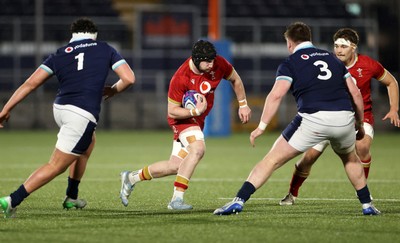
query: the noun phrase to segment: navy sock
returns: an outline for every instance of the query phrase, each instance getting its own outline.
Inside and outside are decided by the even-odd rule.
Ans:
[[[238,192],[236,196],[244,200],[245,203],[256,190],[256,187],[255,189],[254,185],[247,181],[245,181],[242,186],[240,190]]]
[[[68,186],[66,192],[66,196],[72,199],[77,199],[78,197],[78,193],[79,189],[78,188],[80,181],[78,180],[73,179],[69,177],[68,178]]]
[[[10,194],[11,200],[11,207],[14,208],[20,204],[24,199],[30,195],[26,190],[23,184],[16,190],[16,191]]]
[[[366,203],[370,203],[371,201],[370,194],[367,184],[365,187],[359,190],[357,190],[357,195],[359,199],[359,200],[362,204]]]

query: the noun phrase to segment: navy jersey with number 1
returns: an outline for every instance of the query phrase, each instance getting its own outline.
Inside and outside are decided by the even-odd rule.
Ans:
[[[296,100],[298,112],[311,114],[320,111],[353,111],[350,96],[348,92],[345,79],[350,75],[343,63],[330,52],[314,47],[311,42],[304,42],[296,47],[295,52],[286,59],[278,68],[276,76],[276,80],[286,80],[291,82],[291,91]]]
[[[67,45],[58,49],[56,53],[50,55],[43,63],[40,67],[52,75],[56,75],[59,82],[59,89],[54,103],[62,105],[74,105],[89,112],[98,120],[101,107],[102,93],[110,68],[114,70],[120,65],[126,62],[116,50],[105,42],[97,41],[90,39],[83,39],[71,42]]]

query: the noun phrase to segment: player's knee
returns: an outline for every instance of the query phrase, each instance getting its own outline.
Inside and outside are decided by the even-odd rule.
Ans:
[[[67,164],[57,163],[53,161],[50,161],[48,164],[47,169],[48,167],[48,172],[50,172],[50,174],[59,175],[63,173],[68,169],[68,165]]]
[[[193,156],[198,157],[196,158],[200,159],[204,156],[206,148],[205,150],[205,148],[204,143],[200,142],[196,142],[198,143],[192,143],[190,146],[189,151],[192,155]]]
[[[356,148],[356,152],[357,154],[362,160],[369,157],[369,147],[364,145],[357,145]]]

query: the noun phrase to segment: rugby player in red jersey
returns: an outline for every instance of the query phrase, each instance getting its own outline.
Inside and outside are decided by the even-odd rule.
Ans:
[[[213,106],[215,91],[222,79],[230,81],[239,103],[239,109],[238,114],[242,123],[247,123],[251,115],[251,111],[247,104],[245,90],[241,78],[230,63],[226,59],[221,56],[217,55],[214,45],[208,41],[200,40],[193,45],[192,52],[192,56],[185,61],[174,74],[170,82],[168,94],[168,122],[174,134],[172,152],[169,159],[154,163],[139,170],[121,172],[121,184],[120,197],[123,205],[127,207],[129,197],[136,183],[145,180],[150,180],[154,178],[159,178],[171,175],[176,175],[174,186],[174,192],[171,200],[168,205],[168,209],[175,210],[188,210],[193,209],[191,205],[184,203],[183,197],[185,192],[188,187],[189,181],[197,165],[204,155],[206,149],[203,131],[205,119]],[[182,108],[182,98],[186,92],[193,89],[202,95],[197,100],[196,108],[190,109]]]

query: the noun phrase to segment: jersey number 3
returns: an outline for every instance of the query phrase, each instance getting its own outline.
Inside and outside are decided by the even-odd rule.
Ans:
[[[313,63],[313,64],[318,67],[319,67],[321,74],[318,75],[318,79],[323,80],[327,80],[331,78],[332,76],[332,72],[329,70],[328,65],[326,62],[319,60]]]
[[[83,69],[84,55],[84,53],[80,53],[74,57],[76,58],[74,59],[78,59],[77,68],[78,71]]]

